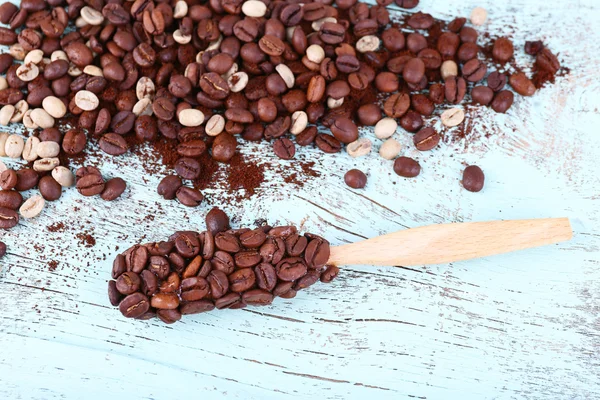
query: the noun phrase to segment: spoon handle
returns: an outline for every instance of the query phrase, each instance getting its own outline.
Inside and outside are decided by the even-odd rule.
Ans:
[[[328,263],[336,265],[350,265],[361,264],[385,266],[401,265],[408,266],[447,263],[499,254],[566,241],[572,239],[572,230],[568,218],[555,218],[551,219],[542,219],[457,223],[433,225],[404,230],[354,243],[332,247]]]

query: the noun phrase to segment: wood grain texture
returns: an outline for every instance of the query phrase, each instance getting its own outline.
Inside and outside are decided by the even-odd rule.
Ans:
[[[467,16],[475,5],[489,9],[488,31],[512,37],[519,50],[526,39],[543,39],[572,73],[528,99],[520,98],[507,115],[498,115],[486,109],[469,108],[467,122],[471,132],[469,139],[454,137],[455,130],[444,130],[445,143],[433,152],[420,153],[411,146],[412,136],[399,132],[395,137],[405,145],[402,154],[418,158],[424,169],[419,179],[405,180],[394,175],[391,163],[373,154],[359,161],[300,148],[298,158],[315,160],[322,177],[299,188],[287,185],[274,171],[251,201],[225,204],[226,211],[237,214],[236,225],[249,225],[262,218],[274,223],[292,223],[324,236],[339,245],[403,229],[437,223],[568,216],[573,223],[574,239],[568,243],[473,261],[412,268],[348,266],[334,283],[315,285],[292,300],[280,300],[265,308],[221,311],[190,317],[174,325],[126,320],[107,303],[106,286],[113,255],[136,242],[162,239],[177,229],[202,229],[206,210],[231,198],[224,187],[206,191],[207,203],[194,210],[158,198],[154,191],[160,176],[145,176],[135,155],[96,161],[106,177],[123,176],[131,185],[124,198],[112,204],[81,197],[73,190],[66,191],[62,201],[50,204],[41,216],[0,235],[10,249],[0,264],[0,394],[6,399],[146,398],[161,399],[197,395],[205,399],[414,399],[600,399],[600,239],[599,108],[600,10],[596,0],[515,0],[508,2],[485,0],[421,0],[421,9],[440,17]],[[476,163],[486,172],[486,186],[478,195],[464,191],[458,182],[465,164]],[[351,166],[368,170],[369,182],[365,191],[353,191],[344,186],[343,175]],[[266,143],[242,149],[248,157],[274,165],[294,166],[294,162],[276,160]],[[77,234],[86,232],[95,238],[95,246],[86,247]],[[74,228],[52,233],[46,227],[62,223]],[[380,143],[370,132],[362,132],[373,139],[376,149]]]
[[[563,242],[571,239],[573,234],[568,218],[548,218],[544,219],[490,221],[431,225],[398,231],[366,240],[331,248],[328,264],[341,266],[349,264],[366,264],[380,266],[414,266],[447,263],[474,259]]]

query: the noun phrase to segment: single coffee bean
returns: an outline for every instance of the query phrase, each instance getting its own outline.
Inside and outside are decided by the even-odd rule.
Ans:
[[[332,135],[322,134],[317,134],[315,141],[316,146],[320,149],[326,153],[336,153],[340,151],[342,147],[341,142]]]
[[[518,72],[511,75],[509,79],[510,84],[517,93],[523,96],[532,96],[536,90],[535,86],[531,80],[522,72]]]
[[[201,170],[201,166],[199,162],[195,159],[187,157],[183,157],[178,160],[175,165],[175,170],[179,176],[183,178],[192,180],[198,178],[200,174]]]
[[[453,104],[458,104],[463,100],[466,93],[466,82],[464,78],[452,76],[446,79],[444,83],[445,92],[445,96],[447,101]]]
[[[470,82],[476,82],[481,80],[484,78],[487,71],[487,66],[481,61],[477,59],[472,59],[463,65],[462,70],[463,77]]]
[[[356,189],[365,188],[367,181],[367,176],[361,171],[357,169],[352,169],[347,172],[344,177],[345,183],[350,187]]]
[[[477,86],[472,89],[471,94],[473,101],[476,103],[484,105],[489,105],[492,100],[494,96],[494,91],[490,88],[486,86]]]
[[[400,176],[409,178],[418,176],[420,172],[421,168],[418,162],[411,158],[407,157],[400,157],[395,160],[393,168],[395,173]]]
[[[514,95],[511,91],[507,90],[502,90],[496,94],[494,98],[491,103],[491,106],[493,110],[500,113],[504,113],[512,106],[514,99]]]
[[[544,48],[543,42],[541,41],[526,41],[525,44],[524,49],[526,53],[530,55],[535,56]]]
[[[86,145],[87,141],[85,134],[82,130],[76,129],[69,129],[66,133],[63,139],[62,144],[63,151],[69,155],[73,155],[81,153],[84,149]]]
[[[108,282],[108,295],[110,303],[114,306],[118,306],[123,296],[119,292],[116,287],[116,281],[112,280]]]
[[[44,198],[38,195],[36,195],[31,197],[23,203],[19,209],[19,212],[22,217],[27,219],[37,217],[42,211],[45,206],[45,202]]]
[[[40,179],[38,185],[39,189],[42,196],[46,201],[53,201],[58,200],[61,196],[62,192],[62,188],[60,184],[51,176],[45,176]]]
[[[453,108],[444,111],[441,115],[440,119],[441,119],[443,125],[449,127],[453,127],[459,125],[464,119],[465,115],[463,110],[458,108]],[[488,87],[487,89],[491,91]]]
[[[463,173],[463,177],[462,181],[463,187],[469,191],[474,192],[479,192],[483,188],[485,179],[484,174],[480,167],[473,165],[466,167]]]
[[[330,247],[329,242],[317,236],[313,235],[313,237],[307,246],[305,253],[305,261],[309,268],[314,269],[321,269],[325,265],[329,258],[330,254]]]
[[[430,150],[436,147],[440,140],[440,136],[434,129],[430,127],[426,127],[417,132],[414,137],[414,143],[416,148],[421,151],[425,151]]]
[[[216,161],[225,162],[229,161],[234,155],[236,150],[237,145],[237,141],[234,136],[224,132],[218,135],[215,139],[212,146],[212,156]]]
[[[122,136],[115,133],[108,133],[103,135],[99,142],[99,146],[101,150],[110,155],[116,156],[124,154],[128,151],[128,145],[126,141]]]
[[[18,178],[17,174],[14,170],[10,169],[7,169],[0,174],[0,188],[4,190],[12,190],[17,184]]]
[[[84,196],[94,196],[99,194],[103,191],[105,187],[105,183],[103,179],[100,175],[94,174],[90,174],[84,176],[77,181],[76,186],[78,192]]]
[[[332,133],[336,139],[343,143],[350,143],[356,141],[358,138],[358,129],[356,125],[348,118],[344,117],[340,117],[335,120],[333,124],[330,128]]]
[[[176,191],[176,196],[180,203],[186,206],[191,207],[195,207],[199,205],[202,201],[204,197],[200,191],[187,187],[182,186]]]
[[[14,227],[18,224],[19,220],[19,216],[18,216],[17,212],[12,209],[0,206],[0,229],[6,229],[4,230],[10,229]]]
[[[253,289],[243,293],[242,297],[242,301],[246,304],[256,306],[263,306],[271,304],[273,300],[273,294],[267,291],[259,289]]]
[[[273,144],[273,149],[275,154],[280,158],[285,160],[289,160],[294,158],[295,152],[295,147],[294,143],[290,140],[286,138],[278,138]]]
[[[106,201],[112,201],[118,198],[122,195],[125,190],[127,186],[125,181],[121,178],[116,177],[111,179],[106,182],[104,190],[101,193],[101,198]]]
[[[337,277],[339,273],[339,269],[337,266],[333,265],[328,265],[325,271],[321,274],[320,278],[321,282],[326,283],[328,283],[332,281]]]
[[[505,87],[507,80],[507,78],[505,74],[500,73],[496,71],[493,71],[487,78],[487,86],[495,92],[497,92],[501,90]]]
[[[209,300],[198,300],[200,301],[188,302],[180,306],[180,311],[182,315],[196,314],[213,310],[215,308],[215,304]]]
[[[421,81],[425,73],[425,65],[423,61],[419,58],[413,58],[408,60],[403,68],[402,75],[405,81],[411,83],[415,84]]]
[[[141,280],[139,275],[133,272],[125,272],[119,276],[116,281],[116,288],[120,293],[124,295],[128,295],[137,292],[140,288],[141,284]]]
[[[231,234],[224,232],[220,232],[215,235],[215,244],[217,248],[223,251],[231,253],[235,253],[241,250],[240,243],[238,238]]]
[[[14,210],[18,209],[21,205],[23,201],[22,195],[19,192],[11,190],[0,190],[0,207],[6,208]]]
[[[492,51],[492,55],[495,60],[504,63],[508,61],[513,57],[514,53],[514,47],[512,42],[508,39],[504,37],[499,37],[494,43]]]
[[[214,235],[220,232],[227,231],[230,227],[229,218],[220,208],[214,207],[207,213],[205,221],[207,229]]]
[[[226,294],[229,289],[229,281],[226,274],[218,270],[214,270],[209,273],[207,280],[210,286],[213,299],[217,299],[221,297]]]

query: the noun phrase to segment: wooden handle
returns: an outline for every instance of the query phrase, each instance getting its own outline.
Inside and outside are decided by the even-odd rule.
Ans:
[[[558,218],[554,219],[543,219],[458,223],[425,226],[396,232],[355,243],[333,247],[328,263],[336,265],[345,265],[360,264],[390,266],[396,265],[407,266],[446,263],[493,255],[566,241],[572,239],[572,231],[568,218]]]

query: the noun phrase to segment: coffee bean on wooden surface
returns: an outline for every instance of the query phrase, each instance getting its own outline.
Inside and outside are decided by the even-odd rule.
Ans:
[[[344,179],[345,183],[350,187],[356,189],[365,188],[367,181],[367,176],[361,171],[357,169],[352,169],[345,173]]]
[[[469,165],[463,172],[463,177],[462,181],[463,187],[469,191],[473,192],[477,192],[481,191],[484,185],[485,178],[483,172],[480,167],[473,165]]]
[[[419,163],[413,159],[408,157],[398,157],[394,162],[394,167],[393,165],[394,172],[400,176],[409,178],[418,176],[421,170]]]

